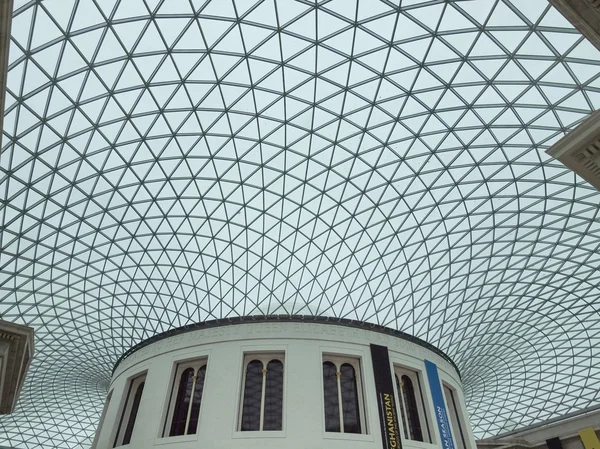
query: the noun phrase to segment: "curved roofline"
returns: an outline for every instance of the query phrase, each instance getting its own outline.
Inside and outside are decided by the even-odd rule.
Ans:
[[[258,323],[280,322],[293,323],[308,323],[329,324],[354,328],[359,328],[392,336],[409,341],[425,348],[435,353],[451,364],[461,378],[460,370],[454,362],[446,353],[429,343],[419,338],[398,330],[393,329],[388,327],[363,321],[332,317],[323,316],[301,315],[250,315],[252,316],[236,317],[211,320],[192,324],[172,329],[155,335],[137,344],[128,350],[117,360],[112,371],[112,376],[121,362],[140,349],[158,341],[174,336],[198,330],[232,325]]]

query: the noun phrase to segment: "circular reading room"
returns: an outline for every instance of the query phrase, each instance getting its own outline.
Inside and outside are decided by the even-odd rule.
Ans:
[[[392,329],[359,321],[298,316],[264,316],[205,322],[172,330],[142,342],[126,352],[116,364],[94,443],[97,449],[162,447],[185,448],[209,447],[216,448],[396,448],[405,447],[475,449],[475,441],[468,421],[458,368],[446,354],[422,340]]]
[[[0,0],[0,449],[600,449],[600,0]]]

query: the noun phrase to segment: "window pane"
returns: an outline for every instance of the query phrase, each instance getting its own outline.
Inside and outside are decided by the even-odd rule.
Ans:
[[[125,401],[125,405],[123,409],[117,430],[114,443],[113,448],[117,447],[119,444],[119,438],[121,434],[121,427],[122,427],[126,412],[128,404],[129,404],[130,398],[132,391],[133,385],[133,381],[130,381]]]
[[[401,378],[401,390],[407,410],[406,417],[408,422],[407,423],[411,439],[418,441],[423,441],[422,431],[418,411],[414,388],[411,378],[403,374]]]
[[[283,363],[278,360],[272,360],[267,364],[266,386],[265,397],[263,430],[282,430],[282,414],[283,392]]]
[[[203,390],[203,386],[205,378],[206,372],[206,364],[205,366],[200,367],[196,376],[197,376],[194,392],[193,401],[191,411],[189,424],[187,434],[195,434],[197,429],[200,408]]]
[[[169,436],[183,435],[185,432],[185,428],[191,393],[193,382],[193,376],[194,370],[191,368],[187,368],[181,375],[175,404],[170,432]]]
[[[445,385],[443,386],[446,402],[449,409],[448,412],[450,416],[454,440],[457,448],[460,449],[464,449],[467,447],[460,419],[459,418],[459,414],[455,399],[454,392]]]
[[[245,383],[241,431],[255,431],[260,430],[260,416],[262,392],[263,364],[257,360],[253,360],[247,366]]]
[[[134,397],[132,406],[127,426],[124,435],[122,444],[124,445],[130,443],[131,438],[137,414],[139,407],[144,386],[145,382],[141,382],[137,389]]]
[[[344,433],[361,433],[361,429],[359,411],[359,405],[357,387],[357,382],[354,368],[349,364],[343,364],[340,369],[341,373],[340,384],[341,382],[342,406],[343,411]]]
[[[395,375],[396,384],[398,393],[400,400],[399,399],[400,412],[401,420],[405,439],[410,439],[407,426],[407,421],[408,421],[406,409],[404,405],[405,403],[402,388],[399,379],[397,375]]]
[[[325,407],[325,427],[327,432],[340,432],[339,399],[338,394],[337,377],[336,375],[337,371],[335,365],[330,362],[323,362],[324,403]]]

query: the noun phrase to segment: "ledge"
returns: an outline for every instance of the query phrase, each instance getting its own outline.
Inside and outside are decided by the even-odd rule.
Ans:
[[[385,334],[409,341],[425,348],[437,354],[449,363],[456,371],[460,377],[460,371],[457,366],[449,356],[442,351],[431,344],[419,338],[398,330],[368,322],[324,316],[300,315],[257,315],[255,316],[236,317],[230,318],[206,321],[176,328],[153,336],[137,344],[125,352],[117,361],[114,366],[112,373],[113,375],[121,362],[140,349],[153,343],[173,336],[204,329],[226,326],[245,324],[281,322],[286,323],[314,323],[335,325],[362,329]]]
[[[32,328],[0,320],[0,414],[9,414],[13,412],[17,402],[22,386],[33,356],[33,342],[34,333]]]
[[[549,155],[558,160],[600,191],[600,111],[596,111],[574,129],[563,137],[545,152]]]
[[[550,3],[579,31],[594,45],[600,50],[600,3],[595,0],[549,0]]]

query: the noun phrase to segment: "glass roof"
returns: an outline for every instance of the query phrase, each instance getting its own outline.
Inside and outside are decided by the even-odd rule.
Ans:
[[[546,0],[402,1],[182,0],[15,0],[0,167],[0,316],[36,328],[36,356],[15,414],[0,418],[0,444],[26,448],[81,448],[91,444],[114,362],[129,347],[154,334],[192,322],[250,314],[316,314],[364,320],[406,331],[448,352],[461,369],[469,413],[477,437],[489,436],[597,404],[600,399],[600,193],[544,153],[548,147],[600,106],[600,54]]]

